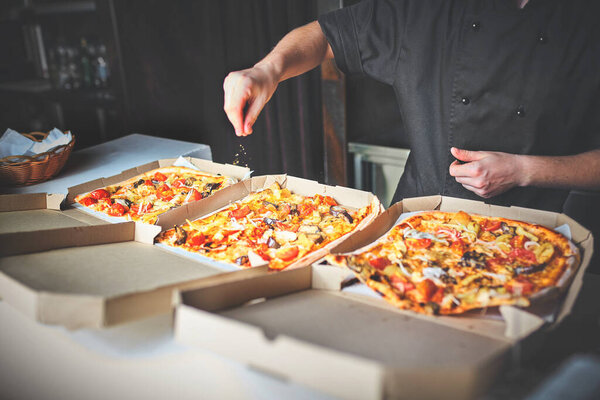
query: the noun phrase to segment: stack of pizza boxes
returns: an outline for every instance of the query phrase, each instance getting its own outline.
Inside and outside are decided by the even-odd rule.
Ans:
[[[201,171],[235,177],[239,182],[204,199],[184,205],[160,215],[155,225],[102,219],[72,204],[76,195],[121,182],[153,169],[173,165],[175,160],[161,160],[126,171],[118,175],[70,187],[68,195],[9,195],[0,197],[0,297],[39,322],[62,325],[74,329],[84,327],[101,328],[175,310],[175,340],[219,353],[262,370],[341,398],[473,398],[485,390],[510,359],[512,348],[558,324],[570,311],[581,287],[583,275],[592,255],[592,235],[566,215],[521,208],[489,206],[484,203],[437,196],[407,199],[384,211],[374,194],[349,188],[329,186],[283,174],[249,178],[249,169],[188,158]],[[567,224],[573,242],[581,250],[581,263],[566,289],[547,302],[525,309],[507,306],[455,316],[428,316],[394,308],[362,285],[353,285],[352,272],[323,262],[322,255],[352,252],[372,242],[389,230],[404,213],[423,210],[463,211],[527,221],[551,227]],[[160,232],[215,212],[252,193],[269,187],[274,183],[303,196],[329,196],[348,209],[372,208],[364,224],[318,253],[279,271],[270,271],[267,265],[244,269],[154,243]]]

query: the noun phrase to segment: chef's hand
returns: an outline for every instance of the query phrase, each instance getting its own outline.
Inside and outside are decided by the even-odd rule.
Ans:
[[[521,156],[502,152],[474,151],[459,149],[454,147],[450,149],[452,154],[457,160],[464,162],[462,165],[459,161],[454,161],[449,168],[449,173],[460,183],[467,189],[484,198],[492,197],[502,193],[516,186],[523,186],[520,180],[523,175],[522,170]]]
[[[252,133],[252,127],[266,103],[269,101],[277,87],[278,83],[277,75],[269,63],[259,63],[252,68],[240,71],[232,72],[225,78],[223,86],[224,92],[224,109],[238,136],[246,136]]]

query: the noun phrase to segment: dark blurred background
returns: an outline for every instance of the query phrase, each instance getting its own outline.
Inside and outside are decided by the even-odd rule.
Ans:
[[[269,52],[288,31],[313,20],[321,13],[341,6],[340,0],[176,0],[1,0],[0,7],[0,132],[9,127],[22,132],[46,131],[54,127],[73,130],[77,137],[76,148],[83,148],[135,132],[211,145],[215,162],[232,162],[236,156],[259,174],[282,173],[370,190],[382,197],[384,203],[390,199],[402,169],[397,159],[404,157],[407,148],[393,90],[387,86],[366,78],[343,77],[329,65],[282,83],[256,123],[253,136],[237,138],[223,111],[223,81],[228,72],[249,67]],[[600,232],[600,203],[598,194],[578,192],[570,196],[564,211],[595,232]]]
[[[216,162],[231,162],[242,144],[246,151],[249,165],[258,173],[286,173],[324,181],[324,161],[320,70],[316,70],[283,83],[256,123],[255,134],[243,139],[236,138],[223,110],[223,81],[228,72],[250,67],[267,53],[289,30],[316,19],[319,5],[317,1],[285,0],[222,1],[72,0],[3,0],[0,4],[0,89],[2,130],[8,127],[21,131],[47,130],[55,126],[76,132],[78,149],[134,132],[209,144]],[[382,135],[370,138],[377,143],[389,145],[402,144],[401,136],[393,134],[396,114],[386,118],[384,111],[396,111],[392,89],[374,83],[365,87],[364,80],[356,79],[348,84],[348,94],[365,88],[380,98],[383,91],[392,102],[383,110],[375,106],[368,96],[350,97],[348,109],[364,109],[367,117],[348,124],[350,137],[369,139],[370,134],[380,123]],[[348,111],[349,116],[360,114]]]

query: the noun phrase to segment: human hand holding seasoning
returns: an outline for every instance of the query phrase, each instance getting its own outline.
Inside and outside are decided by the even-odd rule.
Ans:
[[[264,106],[270,99],[280,82],[308,71],[318,66],[327,58],[333,58],[333,53],[317,21],[313,21],[292,31],[285,36],[267,56],[253,67],[245,70],[232,72],[226,77],[223,85],[224,93],[224,110],[233,126],[237,136],[246,136],[252,133],[252,128]]]

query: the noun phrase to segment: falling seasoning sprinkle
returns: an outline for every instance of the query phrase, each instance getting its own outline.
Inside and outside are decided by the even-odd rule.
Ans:
[[[241,166],[248,167],[248,163],[251,159],[248,155],[243,145],[240,142],[238,152],[235,154],[232,163],[233,165],[237,165]]]

